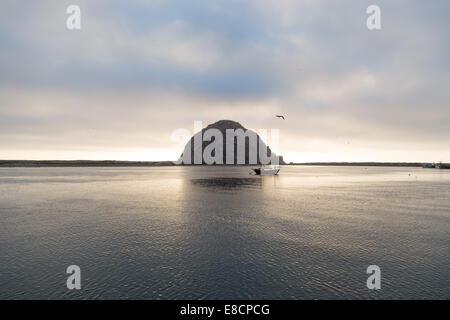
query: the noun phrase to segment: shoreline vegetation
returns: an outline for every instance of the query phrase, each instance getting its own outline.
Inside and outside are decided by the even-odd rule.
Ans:
[[[71,167],[152,167],[175,166],[198,166],[196,165],[186,165],[182,164],[178,165],[171,161],[126,161],[104,160],[0,160],[0,167]],[[296,163],[291,163],[282,164],[285,166],[348,166],[381,167],[422,167],[426,163],[416,162],[318,162]],[[450,163],[442,163],[441,165],[443,169],[450,169]],[[256,166],[247,164],[245,165],[237,165],[240,166]],[[230,166],[237,166],[235,165],[227,165]]]

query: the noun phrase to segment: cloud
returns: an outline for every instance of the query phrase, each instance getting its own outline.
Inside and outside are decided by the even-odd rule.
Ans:
[[[203,120],[206,124],[224,118],[233,119],[253,128],[281,126],[282,151],[333,158],[334,150],[351,147],[352,153],[339,152],[344,161],[363,153],[387,161],[407,160],[423,151],[423,159],[450,155],[446,141],[450,136],[450,94],[447,88],[450,78],[450,45],[446,39],[450,24],[446,14],[450,8],[448,1],[377,1],[382,11],[382,31],[368,31],[365,25],[367,1],[265,1],[129,1],[77,1],[82,10],[82,31],[70,31],[65,28],[66,8],[71,1],[7,1],[0,3],[0,145],[3,157],[15,157],[19,150],[36,150],[33,154],[43,157],[53,148],[75,149],[92,155],[92,149],[162,149],[171,144],[170,135],[176,128],[192,126],[192,120]],[[273,113],[286,113],[288,121],[274,122]],[[402,150],[392,160],[392,149]]]

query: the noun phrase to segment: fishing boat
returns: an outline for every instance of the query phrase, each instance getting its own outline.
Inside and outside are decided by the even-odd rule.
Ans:
[[[278,167],[268,168],[263,167],[259,168],[253,168],[252,171],[253,171],[255,175],[268,176],[273,175],[277,175],[280,170],[280,168]]]

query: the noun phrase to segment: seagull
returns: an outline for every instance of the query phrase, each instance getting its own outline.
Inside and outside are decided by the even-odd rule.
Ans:
[[[281,119],[285,120],[285,117],[282,115],[276,115],[277,118],[283,118]]]

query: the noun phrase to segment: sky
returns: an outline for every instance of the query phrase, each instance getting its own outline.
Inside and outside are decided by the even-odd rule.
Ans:
[[[174,132],[182,128],[193,133],[194,121],[202,121],[204,126],[222,119],[231,119],[251,129],[279,129],[278,152],[288,161],[299,162],[322,161],[367,161],[450,162],[450,2],[446,0],[344,0],[247,0],[199,1],[141,0],[49,1],[1,0],[0,5],[0,159],[176,160],[180,154],[180,141],[174,140]],[[377,4],[381,10],[381,30],[369,30],[366,25],[368,5]],[[68,5],[78,5],[81,10],[81,30],[67,30]],[[286,121],[275,118],[276,114],[285,115]]]

